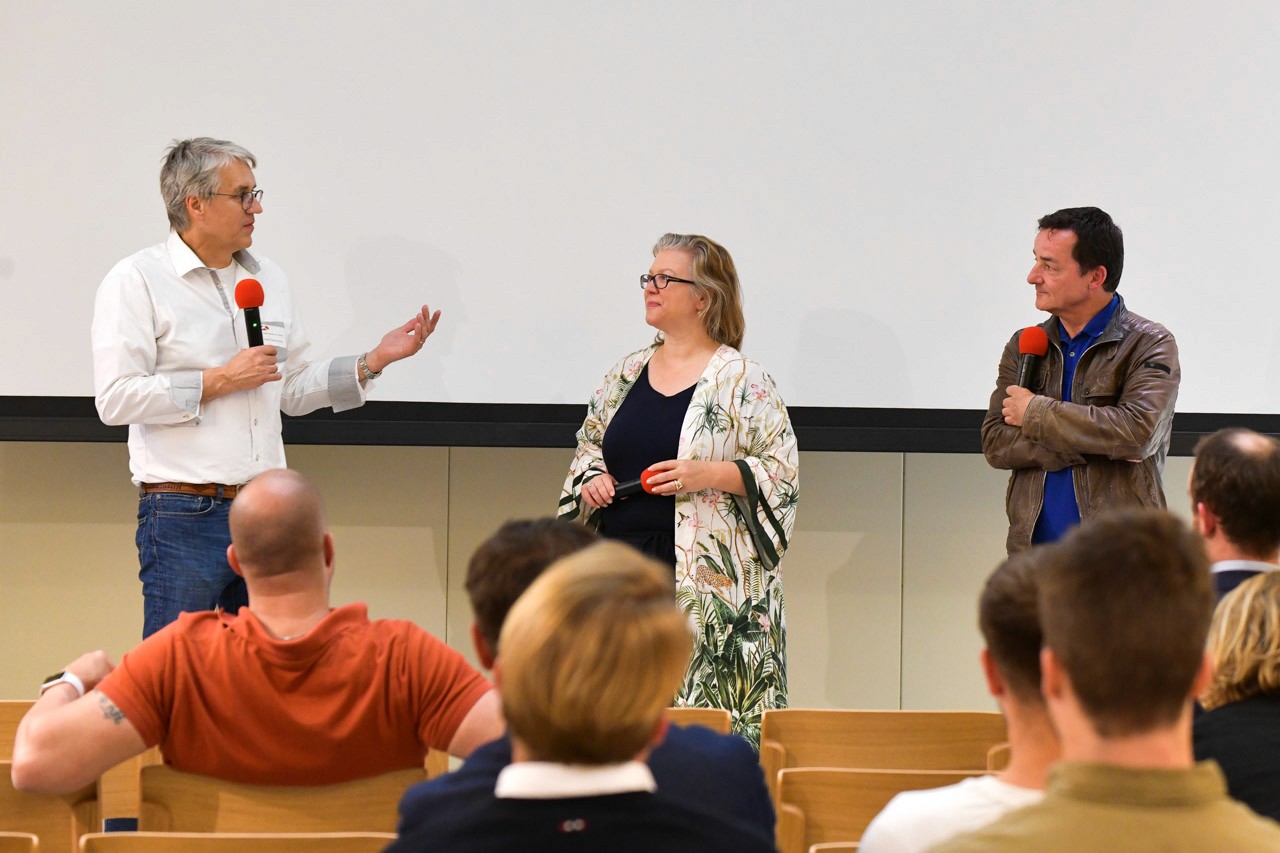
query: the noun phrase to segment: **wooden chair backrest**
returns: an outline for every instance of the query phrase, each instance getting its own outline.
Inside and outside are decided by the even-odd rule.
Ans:
[[[0,700],[0,760],[8,761],[12,760],[17,727],[21,720],[34,703],[34,700]]]
[[[185,833],[138,832],[134,833],[94,833],[83,836],[80,845],[80,853],[168,853],[177,849],[187,853],[379,853],[397,837],[393,833]]]
[[[73,853],[77,848],[79,836],[97,827],[96,787],[92,785],[67,796],[33,794],[17,791],[13,786],[11,778],[12,761],[0,761],[0,831],[35,834],[39,839],[39,849],[44,853]]]
[[[859,842],[829,842],[814,844],[809,847],[808,853],[847,853],[858,850],[859,846]]]
[[[685,726],[697,725],[704,726],[721,734],[729,734],[731,727],[731,719],[729,711],[723,709],[692,707],[673,707],[666,710],[666,717],[672,725]]]
[[[834,842],[853,842],[859,840],[870,822],[898,792],[953,785],[966,778],[982,775],[984,771],[837,769],[811,768],[787,768],[779,773],[779,796],[781,804],[778,815],[777,840],[780,853],[805,853],[811,845]]]
[[[38,848],[38,837],[32,833],[10,832],[0,832],[0,853],[34,853]]]
[[[428,751],[424,760],[424,764],[427,778],[435,778],[450,771],[450,757],[449,752],[432,749]]]
[[[987,760],[987,771],[993,773],[997,773],[1004,770],[1008,765],[1011,758],[1011,747],[1009,743],[1005,742],[994,746],[988,751]]]
[[[997,712],[824,710],[807,709],[766,710],[762,719],[760,760],[771,792],[777,801],[777,773],[783,769],[797,767],[859,768],[909,770],[986,770],[989,748],[1008,739],[1003,717]]]
[[[427,778],[423,768],[414,768],[329,786],[267,786],[239,784],[181,772],[162,765],[142,768],[141,775],[142,803],[139,830],[163,832],[308,832],[395,832],[398,802],[406,788]]]

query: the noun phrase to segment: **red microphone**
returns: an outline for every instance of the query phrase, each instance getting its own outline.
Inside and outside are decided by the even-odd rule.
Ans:
[[[1048,337],[1044,329],[1038,325],[1024,328],[1020,334],[1018,343],[1021,360],[1017,385],[1030,390],[1041,360],[1047,353],[1049,345]]]
[[[623,499],[639,493],[643,491],[652,495],[657,484],[651,485],[650,480],[660,472],[646,468],[639,479],[618,483],[614,486],[614,497]]]
[[[235,298],[237,306],[244,311],[248,343],[250,347],[263,346],[263,340],[259,309],[263,304],[265,300],[263,289],[260,283],[256,279],[248,278],[237,283],[235,290]]]

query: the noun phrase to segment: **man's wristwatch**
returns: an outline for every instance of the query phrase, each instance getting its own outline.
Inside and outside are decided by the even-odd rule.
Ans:
[[[63,683],[71,685],[77,692],[80,697],[83,697],[85,693],[85,687],[83,682],[79,677],[72,673],[67,671],[63,671],[54,674],[46,678],[42,684],[40,690],[40,695],[42,695],[49,689],[58,684]]]
[[[366,381],[378,378],[382,375],[382,371],[375,372],[370,369],[367,362],[367,352],[359,356],[357,364],[360,375],[362,381]]]

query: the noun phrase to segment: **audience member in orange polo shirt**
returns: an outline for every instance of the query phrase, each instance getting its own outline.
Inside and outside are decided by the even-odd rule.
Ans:
[[[318,491],[300,474],[282,469],[261,474],[238,495],[231,512],[230,565],[246,579],[251,604],[234,616],[219,612],[187,613],[128,653],[116,668],[101,650],[84,655],[47,682],[40,699],[19,726],[14,749],[13,780],[23,790],[56,793],[77,790],[117,763],[158,743],[166,762],[177,769],[249,784],[324,785],[420,765],[430,747],[462,757],[504,732],[499,703],[488,682],[456,652],[408,621],[368,619],[363,603],[331,608],[328,600],[335,553]]]

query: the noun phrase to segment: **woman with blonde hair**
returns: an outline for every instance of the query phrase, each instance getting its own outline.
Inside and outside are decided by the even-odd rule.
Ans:
[[[1280,570],[1260,574],[1239,585],[1220,601],[1214,615],[1209,637],[1209,650],[1215,669],[1211,683],[1199,699],[1206,712],[1197,718],[1192,729],[1196,760],[1214,759],[1223,770],[1231,796],[1263,815],[1280,821]]]
[[[701,235],[666,234],[657,241],[648,273],[641,276],[646,322],[659,331],[652,344],[618,361],[591,398],[560,500],[559,515],[597,527],[604,536],[630,544],[673,567],[678,601],[695,622],[694,651],[676,704],[728,709],[736,731],[757,746],[763,710],[786,706],[785,627],[779,562],[789,543],[798,496],[798,451],[787,411],[769,374],[740,352],[745,326],[736,268],[726,248]],[[629,496],[616,493],[617,484],[637,480],[649,476],[648,490]]]

